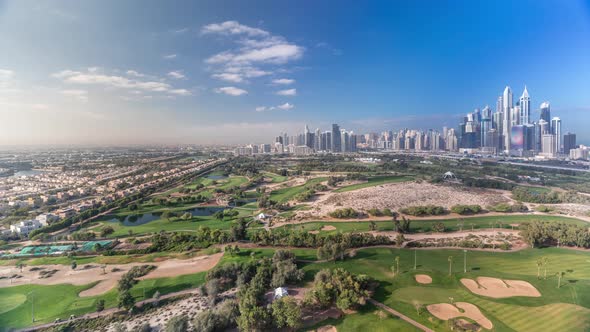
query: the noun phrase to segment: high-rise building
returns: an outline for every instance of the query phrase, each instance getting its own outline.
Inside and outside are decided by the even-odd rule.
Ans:
[[[510,133],[511,125],[512,121],[511,116],[513,105],[513,98],[511,90],[507,85],[503,93],[502,100],[502,109],[504,117],[503,120],[503,128],[502,133],[504,141],[503,147],[506,152],[510,149]]]
[[[556,153],[560,153],[561,151],[561,145],[562,141],[561,132],[561,121],[559,117],[553,117],[551,121],[551,127],[552,133],[555,137],[555,149]]]
[[[545,134],[543,135],[542,136],[542,154],[546,156],[553,157],[555,157],[556,153],[557,153],[555,141],[556,141],[555,136],[556,135],[550,134]]]
[[[331,134],[332,142],[332,146],[331,148],[332,152],[336,152],[337,153],[342,151],[341,142],[341,136],[340,127],[336,124],[332,124],[332,136]]]
[[[542,119],[546,121],[548,123],[552,122],[551,121],[550,103],[546,101],[540,104],[540,119]]]
[[[530,123],[530,98],[527,89],[526,84],[522,95],[519,100],[520,108],[520,124],[525,125]]]
[[[571,150],[576,148],[576,134],[567,132],[563,137],[563,153],[567,155],[569,155],[570,151]]]

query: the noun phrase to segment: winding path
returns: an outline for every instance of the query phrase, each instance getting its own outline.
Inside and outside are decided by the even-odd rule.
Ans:
[[[431,329],[414,320],[407,316],[389,307],[384,304],[377,301],[373,299],[369,298],[368,301],[374,305],[398,317],[419,329],[426,332],[433,332],[435,331]]]

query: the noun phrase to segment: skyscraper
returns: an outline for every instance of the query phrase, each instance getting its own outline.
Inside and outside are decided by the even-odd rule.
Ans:
[[[551,127],[552,133],[555,137],[555,152],[558,153],[561,151],[561,145],[562,141],[561,134],[561,121],[559,117],[553,117],[551,121]]]
[[[564,154],[569,155],[570,151],[571,150],[576,148],[576,134],[567,132],[568,133],[563,136],[563,147],[564,145],[563,152]]]
[[[542,119],[549,123],[550,123],[551,120],[550,103],[546,101],[540,104],[540,119]]]
[[[512,121],[511,116],[513,105],[513,98],[511,90],[507,85],[503,93],[502,100],[502,108],[504,116],[503,123],[503,128],[502,133],[504,141],[503,147],[505,151],[509,151],[511,143],[510,138],[510,133],[511,125]]]
[[[341,144],[341,136],[340,127],[336,124],[332,124],[332,136],[331,134],[332,142],[332,149],[331,147],[332,152],[340,152],[342,151]]]
[[[520,104],[520,124],[525,125],[530,123],[530,98],[527,89],[526,84],[522,95],[519,100]]]

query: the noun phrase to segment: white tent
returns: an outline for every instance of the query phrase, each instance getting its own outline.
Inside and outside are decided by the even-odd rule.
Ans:
[[[275,289],[274,294],[274,299],[278,299],[284,297],[284,296],[288,296],[288,293],[287,288],[283,287],[279,287]]]
[[[443,178],[443,179],[448,180],[456,180],[457,178],[453,172],[447,171],[449,172],[444,173]]]

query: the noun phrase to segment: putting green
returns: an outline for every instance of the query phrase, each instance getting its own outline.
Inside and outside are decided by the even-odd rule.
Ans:
[[[10,311],[17,307],[23,303],[27,300],[27,297],[23,294],[11,294],[4,296],[0,297],[0,314]]]

